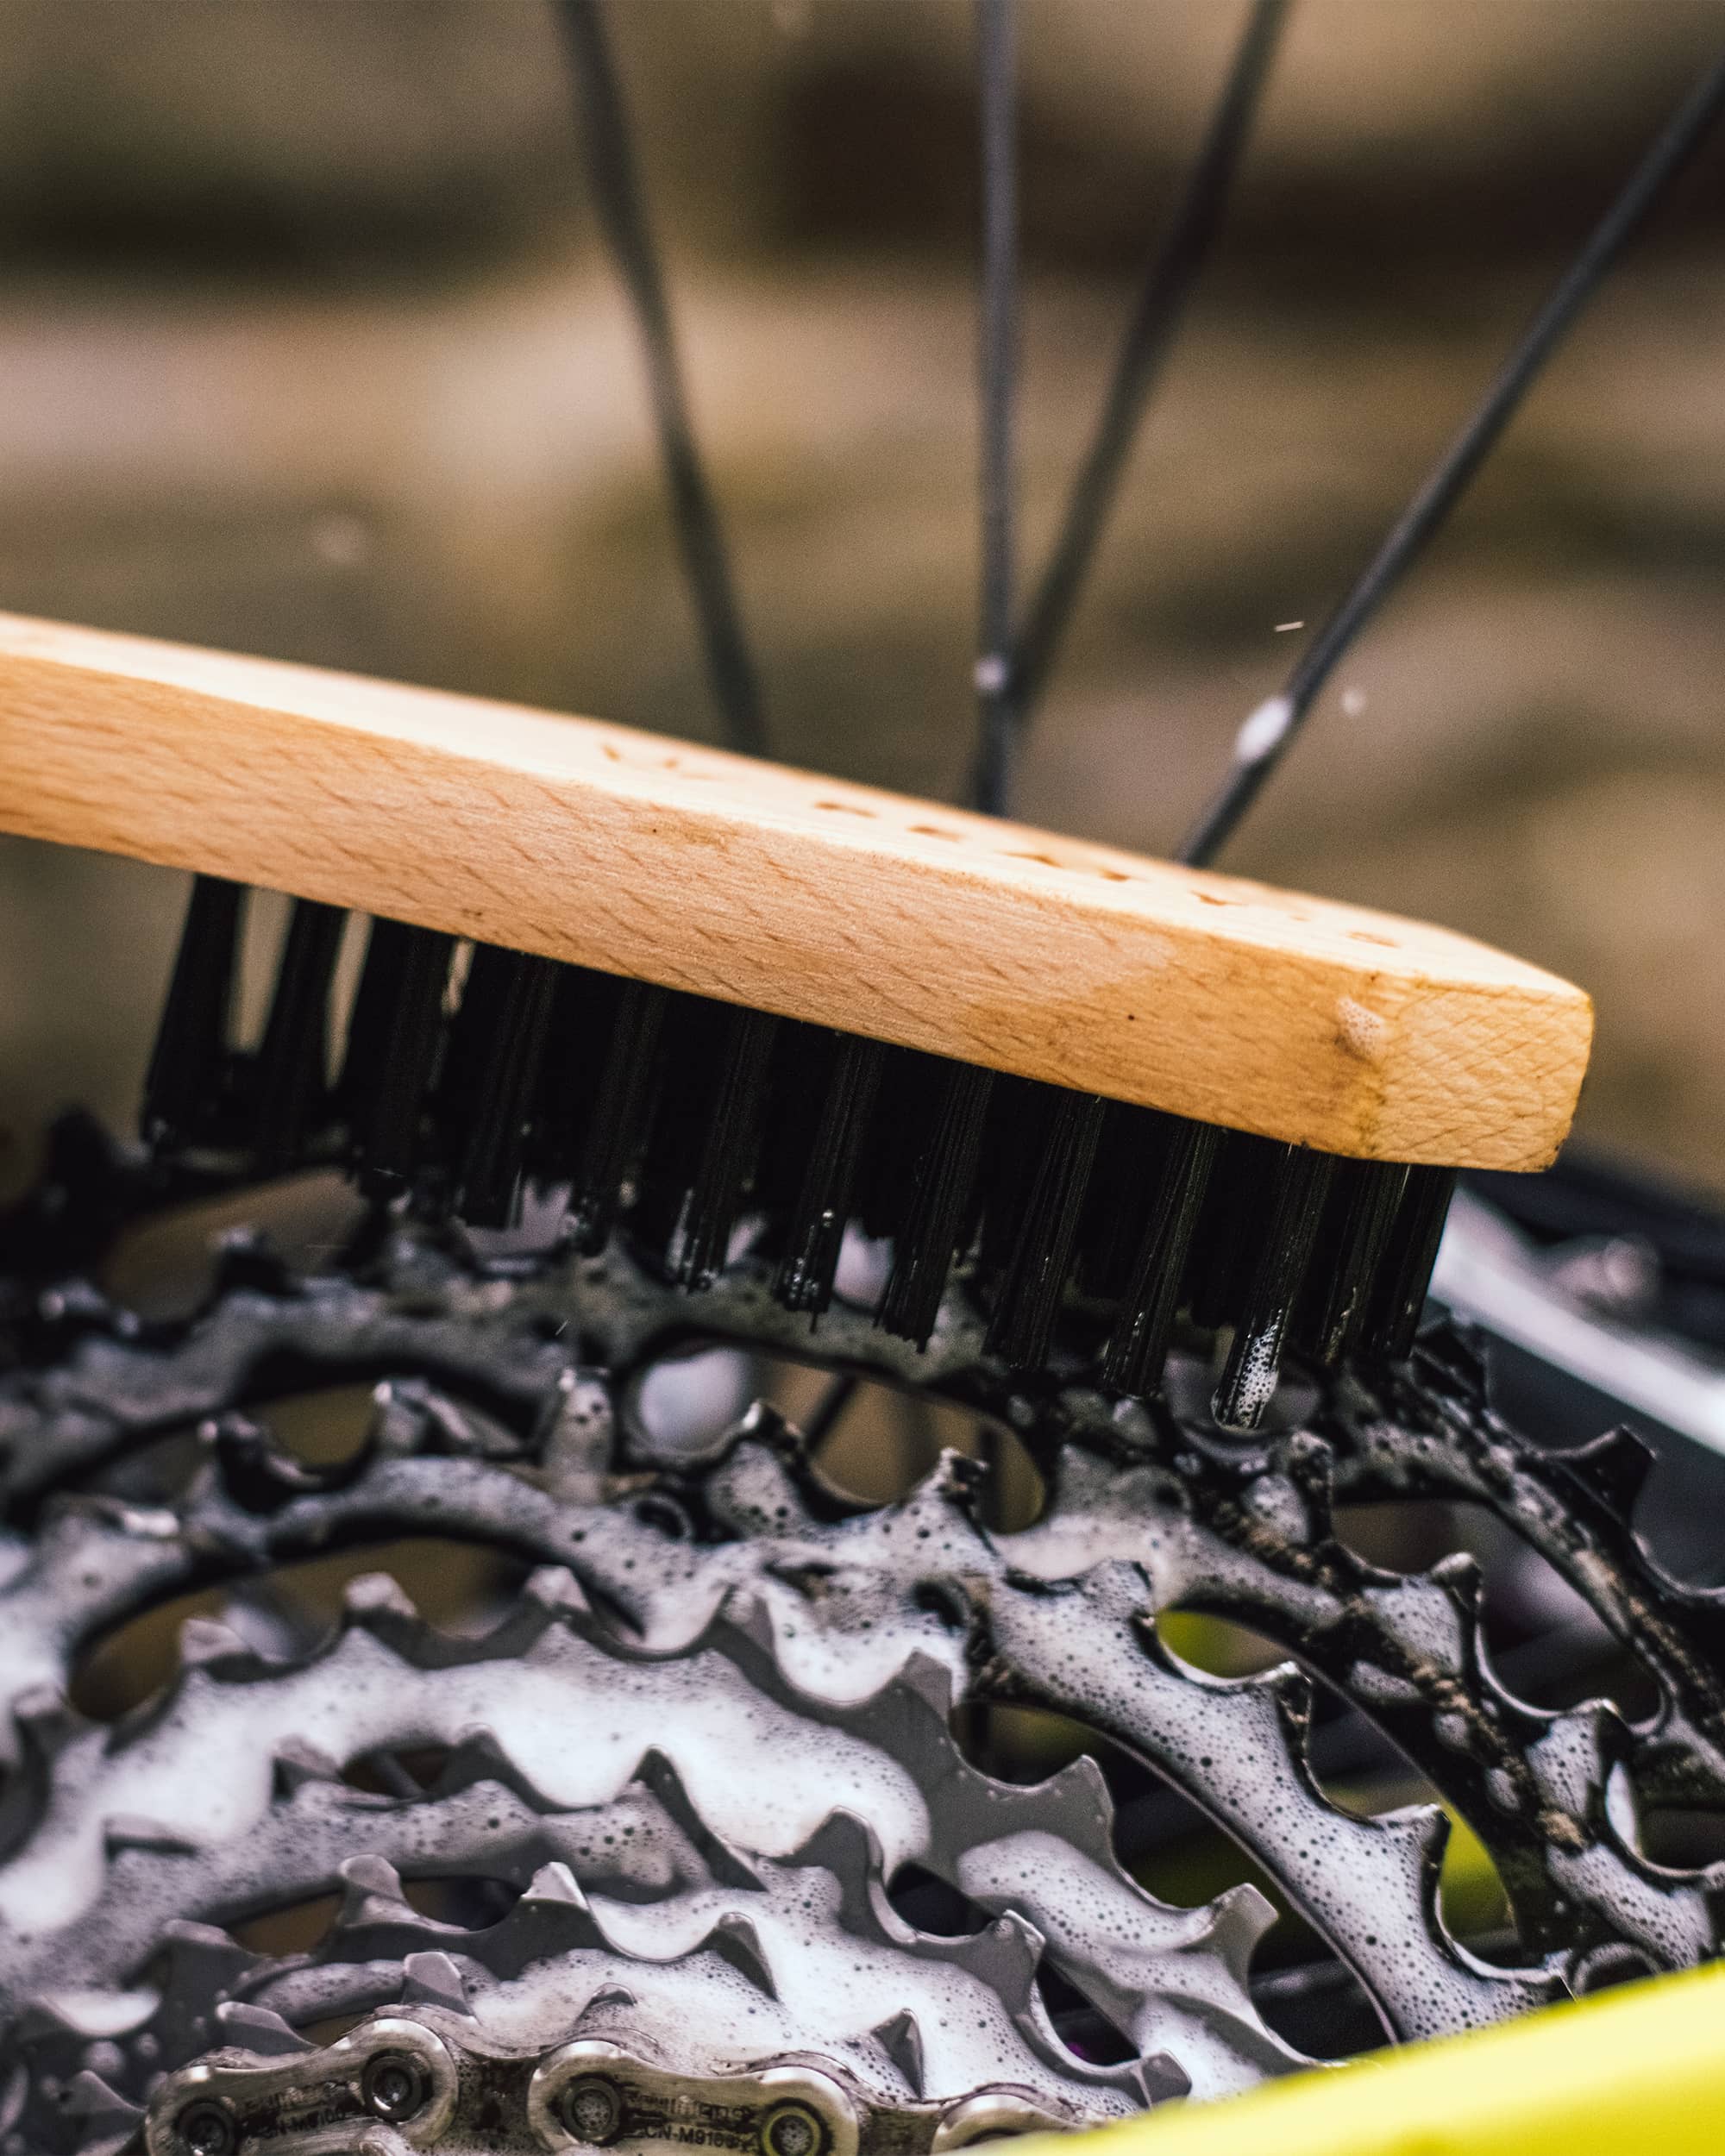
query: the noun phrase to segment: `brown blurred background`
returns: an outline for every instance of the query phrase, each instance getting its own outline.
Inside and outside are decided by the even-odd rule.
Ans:
[[[592,226],[551,0],[0,0],[0,606],[537,701],[696,736],[713,730],[668,529],[630,327]],[[1333,601],[1645,141],[1725,35],[1721,0],[1297,0],[1233,214],[1159,398],[1023,777],[1026,816],[1153,849],[1172,844],[1221,767],[1233,729]],[[1709,152],[1559,360],[1442,543],[1353,656],[1226,866],[1440,918],[1572,974],[1598,998],[1601,1039],[1584,1125],[1596,1139],[1725,1188],[1725,141]],[[860,779],[952,796],[968,762],[974,575],[973,116],[965,0],[612,0],[611,14],[779,753]],[[1244,0],[1024,0],[1025,553],[1044,545],[1140,261],[1161,225],[1239,27]],[[184,888],[173,875],[0,841],[0,1182],[24,1174],[44,1117],[73,1097],[128,1116]]]

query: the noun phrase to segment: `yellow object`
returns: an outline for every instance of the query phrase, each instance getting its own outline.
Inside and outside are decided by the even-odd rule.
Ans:
[[[1725,2156],[1725,1965],[1628,1986],[1473,2034],[1383,2054],[1333,2071],[1306,2074],[1215,2105],[1166,2107],[1144,2119],[1045,2145],[1051,2156]]]

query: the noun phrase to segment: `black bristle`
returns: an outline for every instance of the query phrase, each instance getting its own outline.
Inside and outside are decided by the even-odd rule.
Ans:
[[[881,1044],[854,1036],[832,1034],[831,1056],[820,1112],[790,1213],[774,1292],[787,1309],[818,1315],[828,1307],[845,1225],[850,1216],[858,1156],[877,1098],[887,1052]]]
[[[1144,1397],[1159,1389],[1173,1320],[1177,1310],[1189,1252],[1206,1200],[1223,1134],[1213,1126],[1169,1118],[1169,1137],[1120,1312],[1104,1353],[1103,1383],[1122,1394]]]
[[[884,1329],[925,1347],[932,1331],[950,1267],[969,1217],[994,1075],[970,1064],[947,1063],[942,1071],[926,1138],[919,1151],[906,1218],[895,1242],[894,1263],[876,1320]]]
[[[327,1081],[331,994],[346,915],[336,906],[297,901],[285,932],[261,1048],[248,1060],[228,1045],[245,893],[218,879],[196,880],[141,1110],[151,1143],[249,1150],[254,1173],[346,1156],[368,1195],[408,1191],[477,1227],[508,1225],[525,1188],[567,1188],[576,1247],[595,1256],[621,1221],[635,1254],[693,1290],[710,1286],[725,1267],[742,1220],[785,1308],[819,1317],[828,1307],[847,1228],[892,1243],[893,1263],[875,1322],[925,1348],[956,1261],[963,1260],[970,1303],[988,1313],[988,1351],[1017,1369],[1046,1367],[1063,1324],[1073,1351],[1109,1319],[1095,1374],[1108,1391],[1138,1398],[1157,1393],[1176,1321],[1232,1339],[1212,1408],[1224,1427],[1253,1427],[1276,1389],[1284,1349],[1330,1369],[1352,1353],[1405,1356],[1418,1324],[1454,1176],[1447,1170],[1350,1161],[665,988],[486,945],[474,946],[454,1018],[448,1016],[455,938],[386,919],[372,923],[336,1086]]]
[[[141,1132],[149,1144],[170,1147],[196,1142],[211,1125],[225,1084],[239,932],[246,899],[243,887],[223,879],[199,874],[193,881],[167,995],[145,1082],[141,1116]]]
[[[1213,1331],[1239,1320],[1267,1229],[1276,1169],[1286,1146],[1254,1135],[1224,1131],[1211,1175],[1209,1188],[1189,1262],[1189,1290],[1193,1322],[1201,1331]]]
[[[1014,1076],[996,1074],[991,1094],[978,1167],[978,1232],[975,1269],[988,1294],[995,1289],[1013,1268],[1021,1229],[1063,1094],[1063,1090]]]
[[[656,985],[624,981],[617,1001],[593,1114],[571,1199],[578,1245],[584,1253],[593,1256],[602,1250],[614,1225],[626,1182],[637,1165],[651,1116],[658,1075],[658,1050],[673,993]]]
[[[606,1061],[625,984],[619,977],[564,963],[556,967],[536,1097],[531,1113],[527,1170],[530,1178],[543,1186],[572,1186],[578,1177],[587,1134],[593,1127]]]
[[[642,1254],[661,1263],[669,1276],[679,1279],[690,1197],[706,1152],[730,1030],[736,1015],[731,1007],[699,996],[678,992],[670,1000],[656,1053],[657,1080],[645,1144],[642,1150],[628,1222],[630,1240]]]
[[[538,1075],[556,969],[553,960],[477,945],[451,1037],[448,1080],[442,1112],[455,1139],[454,1205],[470,1225],[505,1226],[514,1219],[524,1157],[528,1116]]]
[[[455,939],[446,934],[381,918],[373,921],[354,1006],[339,1088],[348,1121],[352,1150],[365,1188],[382,1196],[405,1186],[416,1163],[423,1107],[434,1083],[444,1022],[443,1006]]]
[[[300,1160],[307,1136],[323,1110],[328,1087],[329,997],[346,914],[344,908],[303,899],[294,903],[277,971],[275,987],[252,1080],[252,1138],[260,1168],[266,1173],[279,1172]]]
[[[950,1067],[943,1059],[915,1050],[888,1047],[883,1059],[874,1120],[868,1144],[857,1160],[854,1212],[866,1236],[875,1240],[901,1241],[917,1188],[917,1172],[927,1134],[937,1117]]]
[[[1216,1420],[1228,1429],[1249,1430],[1257,1427],[1276,1390],[1284,1340],[1317,1237],[1335,1157],[1308,1148],[1284,1147],[1273,1186],[1268,1218],[1212,1408]]]
[[[1074,1247],[1108,1105],[1101,1096],[1062,1093],[1056,1098],[1046,1134],[1014,1234],[1011,1258],[1001,1275],[988,1338],[989,1349],[1014,1368],[1039,1365],[1046,1360],[1056,1317],[1071,1271]]]
[[[1377,1287],[1362,1333],[1361,1344],[1367,1352],[1400,1360],[1412,1351],[1457,1176],[1453,1169],[1418,1165],[1408,1169],[1403,1195],[1383,1256]]]
[[[1094,1175],[1078,1232],[1076,1267],[1084,1295],[1090,1300],[1118,1306],[1132,1282],[1135,1261],[1153,1205],[1175,1131],[1182,1126],[1182,1120],[1143,1107],[1111,1101],[1097,1151],[1107,1172]]]
[[[1328,1203],[1293,1334],[1303,1350],[1327,1368],[1334,1368],[1354,1342],[1360,1330],[1406,1185],[1408,1170],[1402,1164],[1347,1160],[1337,1162]]]
[[[750,1009],[728,1011],[700,1156],[688,1194],[673,1260],[674,1275],[687,1288],[709,1287],[724,1264],[733,1227],[756,1161],[766,1106],[768,1068],[781,1023],[776,1017]]]

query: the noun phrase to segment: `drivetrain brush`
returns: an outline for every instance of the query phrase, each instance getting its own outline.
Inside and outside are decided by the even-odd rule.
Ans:
[[[1083,1369],[1119,1395],[1154,1393],[1176,1326],[1215,1339],[1220,1423],[1253,1427],[1273,1395],[1284,1352],[1320,1363],[1407,1352],[1457,1168],[1539,1169],[1567,1132],[1591,1037],[1587,997],[1558,978],[1451,932],[607,724],[273,662],[0,616],[0,829],[197,872],[144,1095],[145,1138],[186,1173],[248,1178],[340,1163],[373,1194],[482,1228],[508,1224],[527,1186],[565,1194],[570,1235],[592,1252],[617,1233],[687,1288],[708,1287],[742,1243],[773,1258],[779,1299],[819,1320],[850,1229],[891,1246],[877,1322],[925,1344],[954,1265],[965,1265],[1003,1362]],[[248,885],[293,896],[260,1041],[240,1048],[233,1018]],[[362,964],[339,966],[350,914],[369,915]]]

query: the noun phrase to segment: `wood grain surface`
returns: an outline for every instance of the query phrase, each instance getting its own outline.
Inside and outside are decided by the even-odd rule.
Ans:
[[[719,998],[1262,1134],[1362,1157],[1512,1169],[1545,1166],[1567,1131],[1591,1042],[1590,1000],[1564,981],[1445,930],[1145,858],[601,723],[282,664],[0,615],[0,830],[216,874]]]

